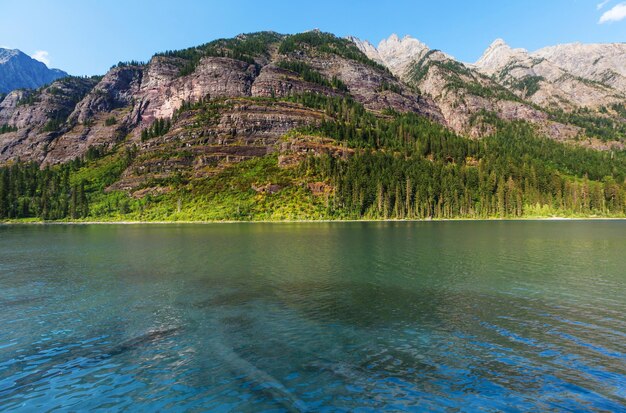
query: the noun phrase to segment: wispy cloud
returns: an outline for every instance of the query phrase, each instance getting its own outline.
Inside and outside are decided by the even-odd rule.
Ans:
[[[598,4],[597,5],[597,10],[599,10],[603,9],[606,5],[612,1],[613,0],[605,0]]]
[[[626,18],[626,2],[622,2],[614,7],[607,11],[600,17],[599,24],[602,24],[612,22],[617,22],[622,20]]]
[[[35,51],[31,57],[36,60],[40,61],[48,66],[50,65],[50,59],[49,54],[47,51],[41,50],[39,51]]]

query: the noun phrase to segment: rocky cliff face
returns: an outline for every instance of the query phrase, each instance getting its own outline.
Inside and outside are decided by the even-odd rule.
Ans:
[[[55,144],[63,133],[68,131],[65,122],[76,106],[93,87],[97,83],[97,79],[67,77],[53,82],[50,86],[34,91],[17,90],[10,93],[0,102],[0,124],[5,124],[17,127],[17,131],[0,135],[0,160],[19,159],[43,162],[46,158],[49,151]]]
[[[74,106],[63,107],[62,122],[58,125],[50,125],[50,114],[60,112],[47,98],[50,88],[38,92],[36,99],[24,99],[30,92],[15,92],[5,98],[0,107],[0,123],[18,127],[18,132],[2,135],[0,150],[0,162],[18,158],[54,163],[63,162],[83,154],[91,145],[111,146],[126,135],[131,141],[138,142],[141,130],[147,128],[157,119],[171,118],[185,102],[196,102],[202,99],[283,97],[303,93],[317,93],[334,96],[349,95],[372,111],[394,110],[402,112],[416,112],[445,124],[444,119],[439,109],[431,99],[416,93],[383,68],[370,61],[346,40],[333,38],[343,53],[328,52],[309,44],[299,45],[296,50],[279,51],[280,37],[272,37],[272,41],[244,57],[234,56],[229,42],[217,41],[218,49],[210,49],[196,60],[192,70],[185,72],[190,59],[170,54],[156,55],[147,65],[118,67],[111,70],[96,84],[90,84]],[[278,114],[273,111],[260,111],[256,116],[242,117],[253,123],[248,129],[243,125],[216,133],[235,133],[251,141],[257,134],[263,143],[266,136],[255,127],[268,122],[273,125]],[[284,125],[275,129],[281,133],[306,122],[285,120]],[[284,69],[286,62],[316,75],[311,79],[296,70]],[[233,40],[238,45],[250,39],[244,36]],[[249,136],[241,131],[252,130]],[[291,116],[287,113],[283,117],[288,120]]]
[[[19,50],[6,49],[0,48],[0,93],[7,93],[13,90],[24,88],[35,89],[52,82],[57,79],[67,76],[67,73],[57,69],[50,69],[43,63],[31,58]]]
[[[126,145],[137,145],[144,154],[150,173],[136,171],[127,173],[127,182],[136,182],[164,170],[175,171],[178,165],[191,165],[201,173],[202,165],[240,160],[275,150],[278,138],[294,128],[321,121],[325,114],[279,99],[307,93],[350,97],[381,116],[388,111],[418,113],[468,136],[478,137],[493,132],[493,126],[482,120],[493,115],[505,120],[523,120],[534,124],[547,135],[560,140],[570,140],[584,133],[582,128],[554,118],[548,108],[571,110],[584,106],[594,108],[625,102],[619,89],[623,70],[619,46],[594,51],[591,69],[566,69],[575,65],[568,57],[569,48],[546,49],[532,54],[496,41],[476,65],[467,65],[440,51],[430,49],[416,38],[391,36],[376,47],[357,38],[340,39],[328,34],[311,32],[293,36],[259,33],[220,40],[182,51],[157,54],[145,65],[118,65],[101,78],[65,78],[37,91],[17,90],[0,99],[0,125],[10,125],[18,130],[0,135],[0,163],[20,159],[52,164],[67,161],[84,154],[92,146],[112,147],[122,142]],[[176,120],[167,134],[143,143],[140,135],[158,119]],[[218,113],[189,115],[178,111],[181,107],[199,101],[216,103]],[[169,155],[168,150],[177,154],[182,147],[187,155],[181,157]],[[584,54],[575,48],[573,55]]]

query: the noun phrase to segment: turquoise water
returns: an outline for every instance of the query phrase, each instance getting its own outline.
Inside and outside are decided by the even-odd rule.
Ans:
[[[471,222],[172,225],[0,226],[0,411],[90,410],[179,411],[500,411],[624,411],[626,407],[626,221],[578,222]]]

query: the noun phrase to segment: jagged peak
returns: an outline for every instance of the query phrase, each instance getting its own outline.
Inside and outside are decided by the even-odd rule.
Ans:
[[[495,71],[507,65],[512,59],[521,60],[526,60],[529,56],[528,52],[524,49],[520,48],[512,49],[503,39],[499,38],[492,42],[490,46],[488,47],[480,58],[473,66],[480,68],[485,71]]]
[[[504,53],[509,54],[512,49],[502,38],[498,38],[492,42],[483,53],[480,59],[476,63],[476,65],[480,65],[481,62],[484,62],[496,54],[502,54]]]
[[[395,33],[388,38],[383,40],[379,43],[377,51],[379,55],[391,72],[398,76],[402,77],[412,62],[416,61],[423,57],[430,49],[427,45],[415,38],[408,35],[401,38]]]
[[[405,35],[402,39],[395,33],[394,33],[386,39],[381,40],[378,47],[379,50],[388,47],[393,47],[399,45],[405,46],[407,45],[411,45],[414,47],[424,48],[428,49],[428,46],[419,40],[409,35]]]
[[[347,36],[346,39],[350,41],[356,45],[358,49],[366,55],[370,59],[380,64],[385,65],[385,64],[378,51],[375,46],[366,40],[362,40],[356,37],[352,36]]]
[[[0,48],[0,63],[3,63],[16,56],[23,54],[20,50],[16,49],[14,49]]]
[[[491,44],[488,49],[495,49],[501,47],[506,47],[510,48],[510,47],[506,42],[505,40],[501,38],[496,38]]]

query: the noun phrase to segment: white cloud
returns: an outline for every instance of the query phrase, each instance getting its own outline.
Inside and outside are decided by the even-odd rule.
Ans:
[[[31,57],[36,60],[40,61],[48,66],[50,65],[50,61],[49,54],[47,51],[39,50],[41,51],[35,51]]]
[[[605,6],[613,0],[605,0],[598,4],[597,5],[597,10],[601,10]]]
[[[599,20],[599,24],[602,24],[610,22],[617,22],[622,20],[626,18],[626,2],[622,2],[604,13]]]

